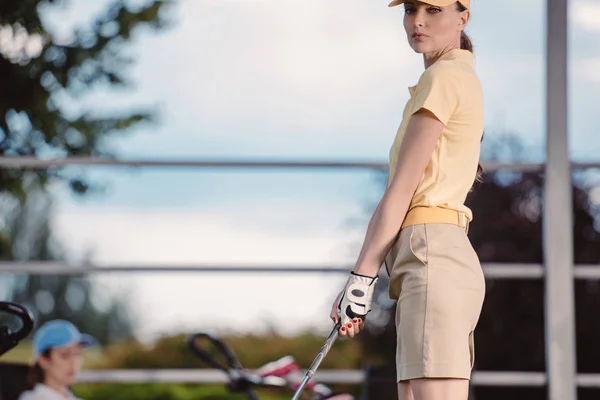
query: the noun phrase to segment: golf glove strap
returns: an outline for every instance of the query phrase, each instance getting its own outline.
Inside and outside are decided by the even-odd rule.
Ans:
[[[350,322],[355,318],[365,319],[368,312],[371,311],[371,306],[374,289],[379,276],[371,277],[356,274],[352,271],[342,293],[338,307],[338,314],[340,318],[341,325],[345,325]]]

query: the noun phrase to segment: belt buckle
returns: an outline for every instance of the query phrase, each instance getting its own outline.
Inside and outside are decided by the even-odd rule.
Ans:
[[[459,217],[458,218],[459,226],[464,229],[466,234],[468,233],[469,223],[469,222],[466,216],[467,215],[462,212],[460,212],[458,213]]]

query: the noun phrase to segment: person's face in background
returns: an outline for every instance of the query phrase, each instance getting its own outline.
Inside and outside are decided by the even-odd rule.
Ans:
[[[442,7],[435,6],[419,1],[406,1],[404,4],[404,27],[406,31],[408,42],[415,52],[420,54],[425,53],[439,52],[449,48],[460,47],[460,35],[466,24],[469,18],[469,10],[459,11],[459,4],[455,3]]]
[[[39,363],[45,373],[45,384],[52,387],[67,387],[75,384],[82,366],[83,360],[82,348],[80,344],[76,343],[66,347],[54,348],[50,352],[49,357],[40,356]]]

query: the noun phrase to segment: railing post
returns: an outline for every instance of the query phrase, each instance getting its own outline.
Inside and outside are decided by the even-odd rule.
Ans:
[[[571,174],[568,145],[567,122],[567,58],[568,0],[547,0],[546,39],[546,106],[547,156],[545,182],[543,220],[543,245],[546,270],[545,278],[546,364],[548,379],[548,400],[577,400],[574,301],[573,248],[573,218]]]

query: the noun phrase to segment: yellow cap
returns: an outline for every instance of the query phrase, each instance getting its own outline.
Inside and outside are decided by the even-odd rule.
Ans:
[[[435,6],[442,7],[447,6],[456,2],[458,0],[419,0],[419,1]],[[406,1],[404,0],[394,0],[389,4],[389,8],[390,7],[396,6],[402,4]],[[470,8],[470,0],[460,0],[459,2],[465,7],[468,9]]]

